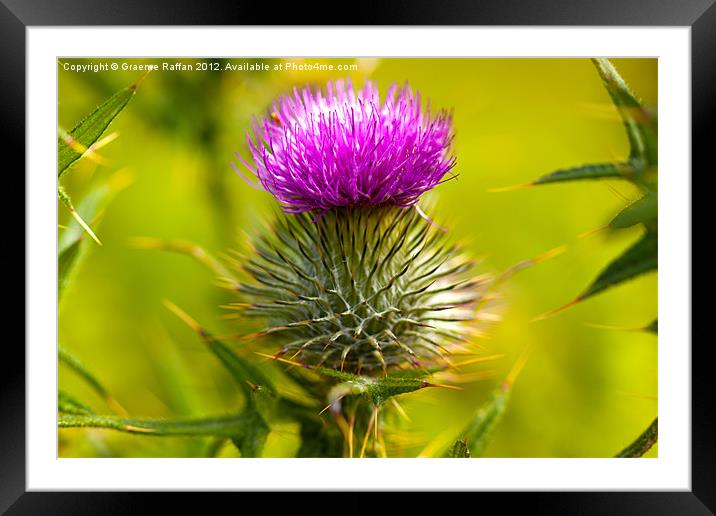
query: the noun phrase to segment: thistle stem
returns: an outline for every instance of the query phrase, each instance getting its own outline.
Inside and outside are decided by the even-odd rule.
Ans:
[[[614,457],[621,458],[637,458],[642,456],[651,449],[658,439],[658,418],[655,418],[646,430],[634,441],[618,454]]]

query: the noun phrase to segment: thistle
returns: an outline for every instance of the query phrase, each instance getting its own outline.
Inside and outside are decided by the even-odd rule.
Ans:
[[[326,95],[306,89],[274,102],[272,114],[255,124],[255,138],[248,137],[254,164],[245,164],[257,176],[259,183],[279,201],[287,213],[276,218],[269,233],[258,238],[254,251],[242,267],[253,279],[239,288],[252,301],[243,314],[265,318],[269,326],[261,334],[272,336],[279,347],[277,354],[310,366],[318,366],[359,375],[387,375],[391,369],[432,367],[449,363],[449,354],[466,348],[488,279],[470,277],[473,263],[417,210],[411,209],[422,194],[442,182],[456,161],[451,155],[452,130],[450,116],[444,111],[433,117],[407,85],[400,90],[393,86],[382,103],[374,84],[368,83],[358,93],[341,81],[327,84]]]
[[[236,172],[255,187],[270,192],[284,210],[270,224],[269,230],[256,236],[251,254],[233,262],[240,275],[193,243],[146,238],[133,240],[134,246],[183,253],[196,260],[241,296],[241,302],[230,305],[265,327],[257,333],[241,336],[247,339],[264,338],[272,355],[234,348],[167,299],[164,305],[191,328],[203,346],[226,369],[245,403],[221,415],[164,419],[130,417],[103,383],[64,347],[57,358],[91,387],[113,414],[104,414],[65,391],[58,391],[58,426],[105,428],[146,437],[181,436],[201,439],[200,456],[215,457],[230,442],[243,457],[262,456],[268,436],[287,422],[297,425],[300,442],[296,457],[407,456],[396,438],[390,450],[384,438],[394,423],[385,413],[404,413],[395,397],[430,387],[455,387],[437,382],[473,382],[470,373],[435,379],[440,373],[499,357],[485,354],[460,362],[460,355],[477,355],[475,342],[495,280],[475,273],[472,260],[418,208],[423,194],[451,178],[455,160],[451,150],[453,137],[451,116],[443,110],[433,116],[409,87],[391,87],[383,101],[372,82],[356,92],[350,83],[329,83],[323,92],[305,88],[277,101],[248,138],[251,160],[239,159],[256,178],[255,182],[234,165]],[[624,88],[621,80],[608,63],[599,61],[601,76],[622,109],[633,150],[627,163],[590,166],[557,172],[536,183],[623,175],[646,189],[643,197],[620,213],[609,225],[614,228],[643,224],[648,247],[637,245],[609,266],[584,298],[603,290],[606,276],[611,285],[655,267],[656,235],[656,163],[655,146],[656,124]],[[448,446],[438,435],[418,456],[480,457],[505,411],[513,385],[528,356],[525,351]],[[88,159],[101,144],[97,139],[134,94],[133,87],[112,97],[79,125],[92,125],[92,138],[77,145],[75,131],[61,135],[57,158],[63,170],[83,152]],[[62,246],[58,261],[60,295],[80,257],[81,239],[72,233],[72,245]],[[656,441],[657,420],[618,456],[638,457]],[[523,260],[497,277],[497,281],[559,253],[557,248],[532,259]],[[616,277],[612,274],[629,260],[639,265]],[[110,109],[113,100],[122,101],[119,109]],[[270,362],[257,360],[256,354],[274,359]],[[62,166],[63,154],[74,153]]]

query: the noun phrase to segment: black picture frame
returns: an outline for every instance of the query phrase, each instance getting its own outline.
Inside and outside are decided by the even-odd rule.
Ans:
[[[433,2],[422,0],[361,3],[362,7],[340,21],[364,25],[414,25],[687,26],[691,28],[692,58],[692,168],[705,169],[708,149],[716,134],[716,0],[509,0]],[[25,30],[30,26],[138,25],[335,24],[326,14],[338,11],[311,3],[282,4],[280,8],[257,2],[198,2],[187,0],[0,0],[0,73],[3,144],[4,149],[25,149]],[[524,505],[533,513],[558,514],[715,514],[716,506],[716,449],[712,363],[709,359],[710,346],[704,340],[692,344],[692,489],[688,492],[659,492],[476,494],[480,502],[469,502],[477,511],[487,501],[498,504],[500,512]],[[87,493],[25,492],[25,354],[17,339],[6,338],[0,361],[0,485],[0,511],[9,514],[124,514],[151,510],[145,493]],[[401,512],[421,511],[423,495],[416,493],[401,498]],[[159,494],[166,510],[178,501],[186,511],[191,508],[183,494]],[[2,258],[5,271],[24,269],[27,257],[14,252],[13,270],[4,252]],[[360,493],[345,494],[341,504],[354,510],[364,506]],[[272,503],[283,500],[295,507],[305,504],[294,494],[272,498]],[[6,181],[19,170],[24,170],[24,153],[14,153],[21,158],[13,173],[6,167]],[[19,181],[13,197],[24,200],[24,181]],[[15,220],[11,222],[18,232],[25,229]],[[15,311],[26,305],[14,299]],[[18,326],[19,315],[11,320],[11,325]],[[245,493],[224,495],[246,497]]]

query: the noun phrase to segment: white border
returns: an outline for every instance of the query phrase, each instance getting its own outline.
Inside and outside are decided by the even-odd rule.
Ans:
[[[63,28],[29,27],[27,33],[27,309],[27,490],[163,490],[314,489],[607,490],[690,490],[690,406],[690,170],[690,97],[690,28],[502,28],[204,28]],[[488,459],[478,460],[404,459],[363,460],[329,459],[56,459],[56,298],[48,285],[56,285],[56,212],[55,173],[57,56],[86,56],[90,53],[99,56],[217,56],[268,57],[305,56],[461,56],[468,57],[553,56],[576,57],[609,56],[631,57],[658,56],[661,185],[659,200],[661,212],[669,215],[660,219],[659,278],[659,459]]]

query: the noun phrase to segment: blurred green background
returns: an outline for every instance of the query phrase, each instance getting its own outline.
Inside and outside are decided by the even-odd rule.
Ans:
[[[611,290],[551,318],[531,323],[534,317],[571,300],[595,278],[598,272],[636,238],[638,229],[578,238],[581,233],[604,225],[636,193],[630,184],[618,181],[578,182],[494,193],[492,189],[529,182],[556,169],[627,157],[628,143],[619,118],[591,62],[584,59],[295,59],[293,63],[356,64],[355,71],[184,72],[155,70],[140,83],[135,97],[107,130],[119,137],[98,152],[108,161],[102,166],[83,158],[62,179],[76,206],[86,192],[118,172],[130,176],[133,182],[114,199],[95,228],[105,246],[92,245],[65,297],[59,319],[60,341],[98,375],[131,415],[149,417],[214,415],[236,410],[241,404],[237,387],[193,333],[162,305],[167,298],[218,334],[236,333],[236,323],[221,318],[228,295],[214,284],[213,275],[186,256],[132,248],[130,238],[144,236],[193,241],[215,255],[230,249],[242,249],[277,207],[270,195],[250,189],[229,167],[234,149],[248,157],[245,135],[253,115],[263,115],[273,99],[294,85],[325,84],[326,80],[350,76],[358,87],[370,78],[384,91],[390,83],[407,81],[436,107],[454,110],[458,179],[439,186],[433,194],[433,216],[483,261],[482,271],[496,272],[565,243],[566,253],[513,276],[502,288],[496,311],[503,317],[481,344],[489,351],[506,355],[490,368],[494,376],[467,386],[463,391],[428,389],[404,396],[400,401],[413,421],[394,451],[415,455],[433,439],[450,441],[529,344],[531,355],[515,386],[511,403],[485,454],[491,457],[611,457],[644,430],[657,413],[657,341],[651,334],[623,329],[642,327],[657,314],[657,282],[654,273]],[[163,63],[161,59],[142,60],[70,59],[58,63],[59,125],[69,130],[98,104],[143,75],[135,71],[76,72],[65,70],[65,63]],[[121,434],[111,430],[69,429],[59,431],[60,456],[189,456],[200,453],[205,440],[185,438],[160,438]],[[617,69],[647,105],[657,106],[657,59],[614,59]],[[60,365],[59,380],[61,387],[106,414],[106,406],[73,372]],[[296,429],[289,426],[271,432],[265,456],[291,455],[297,445]],[[58,207],[60,225],[68,222],[66,209]],[[221,450],[221,457],[238,455],[230,445]],[[236,64],[260,60],[233,59]],[[288,60],[264,60],[271,65]]]

